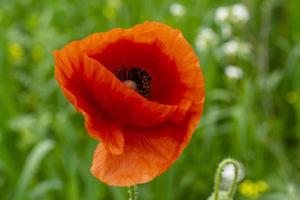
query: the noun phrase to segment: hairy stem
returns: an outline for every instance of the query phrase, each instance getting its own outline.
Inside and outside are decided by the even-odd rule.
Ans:
[[[128,191],[128,200],[137,200],[138,198],[137,190],[137,186],[135,185],[131,186],[129,186]]]
[[[220,163],[217,169],[215,177],[214,195],[214,200],[219,200],[219,194],[222,175],[223,170],[226,165],[231,164],[234,166],[234,177],[228,193],[227,193],[229,197],[233,198],[235,194],[238,182],[238,174],[240,169],[240,165],[239,164],[236,160],[228,158],[227,158]]]

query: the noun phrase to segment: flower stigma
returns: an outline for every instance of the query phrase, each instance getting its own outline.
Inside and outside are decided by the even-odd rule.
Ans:
[[[124,84],[128,87],[136,91],[137,91],[137,84],[133,81],[131,80],[127,80],[122,83]]]

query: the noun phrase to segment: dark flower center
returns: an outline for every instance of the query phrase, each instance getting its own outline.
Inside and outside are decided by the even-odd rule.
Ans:
[[[124,67],[118,70],[114,73],[117,78],[125,84],[131,88],[137,91],[138,93],[147,98],[150,98],[151,96],[151,80],[152,80],[151,76],[147,73],[148,72],[137,67],[127,68],[128,67]]]

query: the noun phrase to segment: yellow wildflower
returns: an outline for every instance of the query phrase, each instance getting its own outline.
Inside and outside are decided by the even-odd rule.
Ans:
[[[116,17],[117,13],[121,6],[121,1],[119,0],[107,0],[106,3],[106,4],[103,9],[103,12],[104,16],[108,18],[109,19],[114,19]]]
[[[300,100],[300,96],[299,93],[298,93],[295,91],[290,91],[292,92],[288,92],[286,96],[286,99],[288,103],[292,104],[296,103]]]
[[[21,44],[16,42],[12,42],[14,43],[9,43],[8,46],[8,51],[12,60],[14,61],[12,62],[21,62],[19,61],[23,60],[24,54],[24,50]]]
[[[269,189],[269,185],[264,181],[259,181],[255,183],[255,189],[260,193],[264,193],[268,191]]]
[[[250,180],[246,180],[242,182],[239,187],[239,192],[243,195],[251,199],[256,199],[263,193],[267,192],[269,189],[269,185],[264,181],[262,181],[254,182]]]

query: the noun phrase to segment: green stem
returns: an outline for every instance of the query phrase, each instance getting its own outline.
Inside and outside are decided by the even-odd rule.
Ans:
[[[232,198],[234,197],[238,182],[238,174],[240,169],[240,165],[239,164],[236,160],[228,158],[229,159],[224,159],[219,165],[216,172],[215,178],[214,195],[214,200],[219,200],[219,193],[221,181],[222,175],[223,170],[226,165],[231,164],[234,166],[234,178],[231,185],[227,195]]]
[[[128,200],[138,200],[137,187],[136,185],[132,185],[134,186],[129,186],[128,191],[128,197],[129,195]]]

